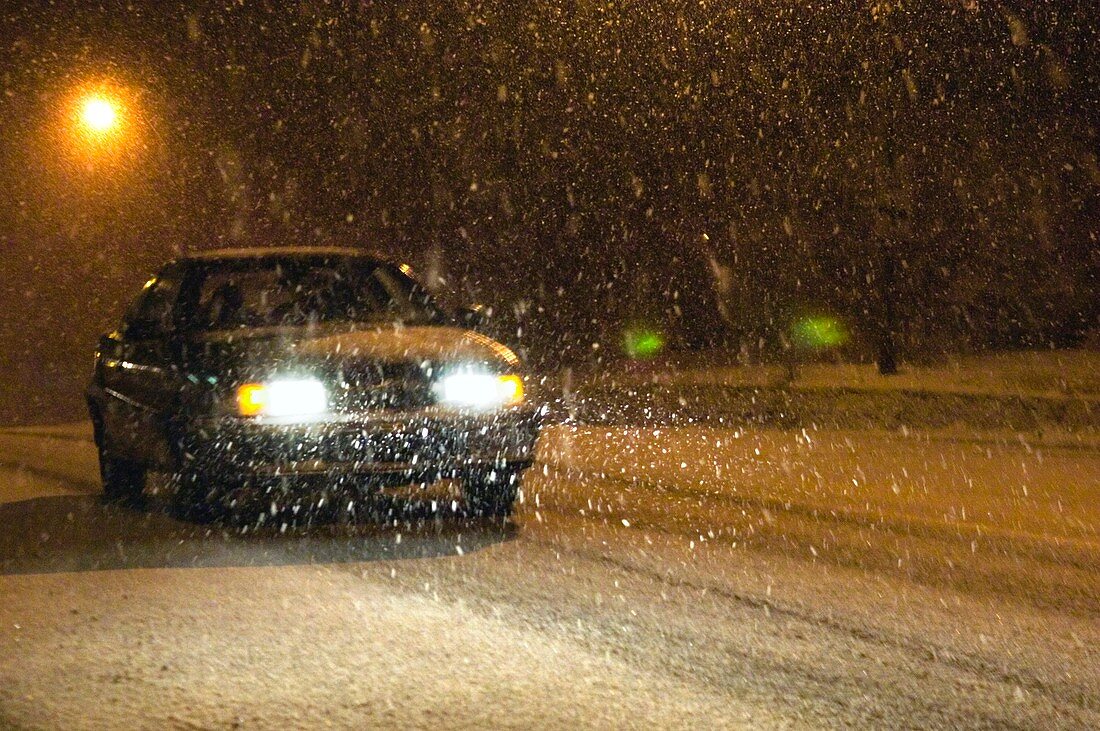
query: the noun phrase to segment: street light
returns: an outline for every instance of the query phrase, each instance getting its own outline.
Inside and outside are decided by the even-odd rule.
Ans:
[[[147,128],[139,94],[134,88],[110,79],[90,79],[59,98],[58,112],[51,130],[60,158],[74,173],[87,181],[91,190],[102,192],[115,186],[133,185],[146,159],[143,155],[147,142]]]
[[[86,136],[100,139],[112,134],[120,128],[122,121],[122,113],[121,106],[118,100],[102,93],[91,93],[79,99],[77,113],[77,122]]]
[[[115,102],[105,97],[96,95],[87,97],[81,103],[79,118],[81,123],[88,131],[98,134],[107,134],[119,124],[119,112]]]

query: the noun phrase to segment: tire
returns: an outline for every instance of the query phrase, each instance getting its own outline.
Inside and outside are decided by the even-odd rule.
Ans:
[[[120,502],[136,504],[141,502],[146,480],[146,468],[138,462],[111,457],[105,450],[106,437],[100,412],[93,402],[89,401],[89,412],[93,426],[93,438],[97,449],[104,502]]]
[[[522,470],[509,467],[501,467],[468,475],[463,484],[463,493],[468,511],[472,516],[487,518],[505,518],[511,514],[518,492]]]
[[[137,462],[109,457],[100,447],[99,452],[99,459],[104,501],[111,502],[140,503],[146,480],[146,468],[141,464]]]

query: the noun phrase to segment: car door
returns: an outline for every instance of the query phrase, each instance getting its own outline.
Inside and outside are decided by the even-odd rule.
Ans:
[[[177,267],[168,267],[160,275],[149,281],[130,309],[119,331],[106,337],[101,344],[100,368],[102,388],[103,447],[113,456],[138,461],[151,466],[164,466],[170,463],[168,444],[168,422],[179,391],[179,348],[176,336],[176,304],[180,289],[180,273]]]

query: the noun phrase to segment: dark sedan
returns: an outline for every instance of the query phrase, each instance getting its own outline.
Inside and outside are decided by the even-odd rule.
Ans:
[[[311,483],[352,485],[357,489],[458,478],[468,508],[478,515],[507,516],[516,497],[521,472],[530,465],[540,425],[539,410],[529,404],[518,357],[504,345],[462,326],[433,302],[405,267],[351,249],[298,247],[218,251],[189,256],[169,263],[145,285],[117,330],[101,338],[87,396],[107,499],[126,500],[140,498],[149,469],[177,475],[176,508],[194,518],[208,517],[245,495],[287,494]]]

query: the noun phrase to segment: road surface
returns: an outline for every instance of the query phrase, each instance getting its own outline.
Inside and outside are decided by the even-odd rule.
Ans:
[[[182,524],[165,514],[163,484],[144,509],[102,506],[86,426],[0,433],[0,728],[250,728],[402,726],[412,727],[1099,728],[1100,717],[1100,452],[1087,443],[866,433],[554,427],[540,442],[540,463],[525,476],[522,504],[510,525],[470,522],[452,513],[449,487],[385,498],[378,512],[398,515],[282,526],[282,517],[254,531]]]

